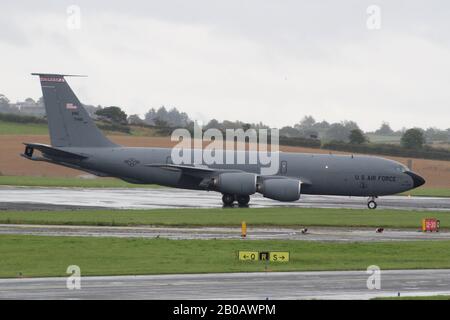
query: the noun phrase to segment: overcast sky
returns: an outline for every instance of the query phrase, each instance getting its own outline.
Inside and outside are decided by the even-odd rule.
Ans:
[[[395,129],[416,126],[450,128],[450,1],[375,1],[279,1],[257,0],[99,1],[2,1],[0,24],[0,91],[13,101],[41,97],[39,82],[29,72],[45,72],[87,74],[89,78],[74,78],[68,80],[83,104],[120,105],[130,114],[145,114],[149,108],[163,105],[187,112],[192,118],[204,121],[214,118],[266,123],[277,127],[296,124],[305,114],[329,121],[354,120],[365,130],[374,130],[385,120]],[[77,25],[76,11],[67,10],[71,4],[79,7],[81,24]],[[374,4],[380,9],[380,15],[367,9]]]

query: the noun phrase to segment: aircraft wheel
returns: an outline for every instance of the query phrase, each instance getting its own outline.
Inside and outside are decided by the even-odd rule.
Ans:
[[[375,209],[377,208],[377,204],[374,200],[370,200],[367,204],[368,208],[371,209]]]
[[[240,207],[241,206],[247,206],[250,200],[250,196],[248,195],[238,195],[237,197],[237,201]]]
[[[223,194],[222,199],[224,205],[227,206],[232,206],[235,199],[234,195],[230,194]]]

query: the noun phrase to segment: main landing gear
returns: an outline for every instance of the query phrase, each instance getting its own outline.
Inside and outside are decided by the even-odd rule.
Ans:
[[[377,204],[375,200],[378,197],[370,197],[368,202],[367,205],[369,209],[373,210],[377,208]]]
[[[231,206],[232,206],[235,201],[237,201],[239,206],[242,207],[248,206],[248,204],[250,200],[250,196],[248,195],[239,195],[227,194],[223,194],[222,199],[224,206],[230,207]]]

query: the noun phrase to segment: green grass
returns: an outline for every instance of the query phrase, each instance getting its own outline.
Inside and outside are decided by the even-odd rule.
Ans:
[[[440,220],[441,228],[450,228],[450,212],[435,212],[390,210],[346,209],[291,208],[235,208],[231,209],[209,208],[207,209],[164,209],[142,210],[103,210],[49,211],[0,211],[0,223],[13,224],[44,224],[67,225],[110,225],[121,226],[130,225],[191,226],[234,226],[239,227],[242,221],[246,221],[251,233],[251,226],[289,226],[293,227],[312,226],[345,227],[374,227],[397,228],[411,228],[420,229],[422,219],[426,217],[434,217]]]
[[[401,194],[404,195],[418,196],[429,197],[450,197],[450,189],[448,188],[430,188],[427,187],[423,188],[418,188]]]
[[[48,125],[45,123],[21,123],[9,121],[0,120],[0,135],[48,135]],[[145,127],[136,126],[130,125],[130,134],[125,133],[117,131],[102,130],[105,134],[112,135],[121,135],[144,136],[159,136],[156,129]]]
[[[21,134],[38,135],[44,135],[48,134],[48,129],[47,124],[22,123],[9,122],[0,120],[0,135],[17,135]]]
[[[370,142],[377,143],[385,143],[400,144],[401,135],[382,135],[371,133],[367,133],[369,134],[366,134],[370,141]]]
[[[446,295],[436,295],[434,296],[414,296],[386,297],[378,297],[371,300],[450,300],[450,296]]]
[[[291,263],[272,263],[268,266],[270,271],[344,270],[364,270],[370,265],[377,265],[382,269],[446,268],[450,268],[450,255],[442,253],[450,252],[450,241],[433,242],[433,247],[427,242],[351,243],[327,243],[300,241],[256,241],[234,240],[178,240],[156,239],[137,239],[29,236],[19,235],[0,235],[0,277],[15,277],[21,274],[25,277],[50,276],[66,276],[65,271],[69,265],[79,265],[82,275],[168,274],[175,273],[240,272],[264,271],[265,262],[239,262],[236,258],[236,250],[277,250],[290,251]]]
[[[92,188],[154,188],[159,186],[151,185],[131,184],[121,180],[113,178],[99,178],[87,179],[67,177],[44,177],[22,176],[0,176],[0,185],[19,186],[25,186],[56,187],[69,187]]]
[[[135,126],[132,125],[130,126],[131,130],[131,135],[136,136],[144,136],[153,137],[162,136],[158,134],[157,129],[145,127]]]

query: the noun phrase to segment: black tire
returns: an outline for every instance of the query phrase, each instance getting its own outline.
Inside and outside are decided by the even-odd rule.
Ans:
[[[222,199],[224,206],[232,206],[234,202],[235,198],[234,195],[230,194],[223,194]]]
[[[369,209],[373,210],[377,208],[377,203],[373,200],[372,200],[368,202],[367,205]]]
[[[248,195],[239,195],[235,198],[237,198],[237,203],[238,201],[239,206],[247,206],[250,200],[250,196]]]

